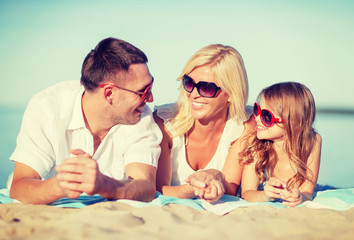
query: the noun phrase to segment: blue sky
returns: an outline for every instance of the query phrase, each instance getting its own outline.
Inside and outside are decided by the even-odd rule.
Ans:
[[[139,47],[148,55],[150,72],[155,76],[154,93],[155,101],[152,105],[172,102],[177,99],[178,85],[176,79],[188,59],[195,51],[209,44],[220,43],[233,46],[240,52],[244,60],[249,79],[250,92],[249,103],[253,103],[262,88],[280,81],[295,81],[302,82],[310,88],[318,106],[345,107],[354,107],[354,1],[343,0],[315,1],[256,1],[221,0],[217,1],[140,1],[136,0],[124,1],[8,1],[0,0],[0,78],[1,82],[0,95],[0,105],[25,105],[33,94],[53,84],[61,81],[79,79],[82,61],[88,52],[102,39],[108,37],[115,37],[123,39]]]

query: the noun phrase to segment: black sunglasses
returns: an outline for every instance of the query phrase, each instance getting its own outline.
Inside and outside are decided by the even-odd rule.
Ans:
[[[186,91],[190,93],[194,90],[195,86],[200,96],[208,98],[214,98],[219,89],[220,90],[222,89],[215,84],[216,83],[201,81],[196,84],[192,78],[185,74],[183,77],[183,86]]]

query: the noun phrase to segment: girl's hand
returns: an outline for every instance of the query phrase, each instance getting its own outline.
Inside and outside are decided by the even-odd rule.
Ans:
[[[282,198],[285,196],[286,192],[286,183],[283,182],[277,178],[273,177],[271,177],[267,182],[266,180],[264,187],[264,191],[263,191],[268,201],[273,201],[277,198]]]
[[[292,189],[288,190],[285,195],[285,196],[282,197],[283,200],[286,200],[282,202],[283,205],[291,207],[294,207],[302,203],[303,201],[303,196],[297,187]]]
[[[208,185],[206,188],[202,189],[198,188],[194,188],[195,192],[195,195],[200,197],[201,198],[202,198],[209,202],[217,201],[219,199],[224,195],[225,191],[224,187],[222,182],[218,180],[212,180]]]

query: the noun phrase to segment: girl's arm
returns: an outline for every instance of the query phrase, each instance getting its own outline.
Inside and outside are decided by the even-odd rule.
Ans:
[[[239,160],[239,153],[247,146],[248,142],[246,136],[250,134],[255,130],[256,123],[252,115],[244,124],[244,130],[242,134],[232,145],[230,149],[223,168],[222,172],[224,175],[224,183],[225,193],[231,195],[235,196],[238,189],[240,185],[242,174],[243,167]]]
[[[239,161],[238,154],[241,148],[239,141],[237,140],[231,147],[224,165],[222,172],[224,175],[224,182],[225,194],[227,194],[235,196],[238,189],[240,185],[242,174],[242,166]]]
[[[320,164],[321,152],[322,139],[320,135],[316,133],[316,141],[314,145],[313,150],[310,155],[307,164],[309,171],[308,175],[312,182],[308,181],[304,181],[306,182],[301,186],[300,191],[304,196],[308,198],[308,200],[312,200],[314,190],[317,182]]]
[[[244,166],[242,175],[241,188],[241,197],[247,201],[252,202],[264,202],[268,201],[268,200],[264,194],[263,191],[258,191],[258,189],[259,181],[255,171],[255,162],[249,164]]]
[[[242,184],[241,186],[242,192],[241,194],[242,198],[250,202],[263,202],[272,201],[277,198],[282,198],[286,191],[285,188],[285,183],[278,179],[279,178],[272,177],[267,181],[264,186],[264,190],[258,191],[259,180],[255,170],[255,162],[247,165],[243,168],[242,180]]]
[[[316,184],[318,176],[320,163],[321,153],[322,137],[318,134],[316,134],[316,140],[312,151],[309,157],[307,164],[307,166],[310,171],[308,173],[308,177],[312,180],[310,181],[306,180],[300,188],[301,189],[291,189],[284,199],[288,202],[283,202],[284,205],[289,206],[295,206],[303,202],[308,200],[312,200],[313,196],[313,194]]]

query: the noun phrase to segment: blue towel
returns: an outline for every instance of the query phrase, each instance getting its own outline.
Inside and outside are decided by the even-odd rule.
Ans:
[[[80,197],[76,199],[62,198],[56,201],[49,204],[47,205],[58,207],[79,208],[85,207],[85,206],[100,202],[106,201],[108,200],[104,198],[99,195],[89,196],[85,195],[81,195]],[[10,198],[8,189],[0,189],[0,203],[4,204],[9,203],[20,203],[17,200]]]
[[[235,196],[225,195],[216,202],[210,203],[204,200],[195,198],[196,199],[183,199],[165,196],[158,192],[157,193],[155,199],[148,203],[137,201],[121,199],[123,200],[117,200],[117,202],[125,203],[135,207],[162,206],[169,204],[177,204],[186,205],[198,210],[206,210],[221,215],[225,214],[236,208],[260,205],[270,206],[276,208],[287,208],[279,202],[248,202]],[[354,207],[354,188],[348,188],[344,189],[335,189],[318,192],[313,201],[307,201],[297,207],[326,208],[337,210],[345,210]],[[83,195],[76,199],[62,198],[50,204],[51,206],[58,207],[81,208],[95,203],[107,201],[108,200],[98,195],[91,196]],[[17,201],[9,197],[9,191],[6,189],[0,189],[0,203],[6,204],[15,202]]]

